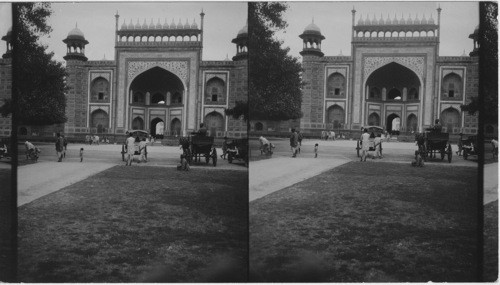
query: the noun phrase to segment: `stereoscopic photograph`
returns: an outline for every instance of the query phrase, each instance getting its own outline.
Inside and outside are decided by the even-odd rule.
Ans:
[[[34,2],[0,3],[0,281],[32,283],[264,283],[321,282],[325,283],[404,282],[495,282],[498,278],[498,4],[491,2],[327,1],[253,2],[229,1],[171,2]]]
[[[17,121],[18,157],[18,212],[17,280],[23,282],[232,282],[247,281],[248,243],[248,173],[246,165],[246,125],[241,116],[225,114],[234,109],[237,101],[246,100],[247,46],[247,4],[242,2],[71,3],[37,3],[14,3],[16,38],[14,56],[17,103],[14,110]]]

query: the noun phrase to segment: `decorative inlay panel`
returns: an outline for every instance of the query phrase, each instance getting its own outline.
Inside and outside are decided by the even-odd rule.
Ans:
[[[404,66],[415,72],[420,78],[423,78],[424,70],[424,57],[364,57],[364,77],[367,78],[372,72],[381,67],[391,62],[395,62]]]
[[[205,83],[209,81],[211,79],[215,77],[222,79],[226,84],[227,80],[227,75],[225,74],[207,74],[205,79]]]
[[[109,113],[109,106],[98,106],[92,105],[94,106],[90,106],[90,113],[92,113],[97,110],[102,110],[106,112],[108,115]]]
[[[90,77],[90,82],[91,82],[95,79],[99,77],[101,77],[105,78],[109,82],[111,81],[110,77],[110,73],[108,72],[98,72],[90,71],[91,73]]]
[[[173,73],[179,77],[184,83],[188,81],[188,61],[132,61],[128,63],[128,82],[130,82],[139,74],[145,71],[154,67],[160,67],[165,69]]]

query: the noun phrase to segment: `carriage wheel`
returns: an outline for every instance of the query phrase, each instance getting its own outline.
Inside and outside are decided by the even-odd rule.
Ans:
[[[357,152],[357,157],[360,157],[360,143],[358,139],[357,144],[356,150]]]

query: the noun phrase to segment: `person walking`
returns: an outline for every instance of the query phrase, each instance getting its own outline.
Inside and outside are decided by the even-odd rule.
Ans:
[[[297,131],[298,139],[298,152],[300,155],[301,149],[301,145],[303,138],[302,132],[301,134],[300,131]]]
[[[64,140],[60,133],[58,131],[57,136],[57,137],[55,145],[58,158],[58,162],[62,162],[64,147]]]
[[[80,162],[83,162],[83,156],[84,148],[81,148],[80,151],[79,155],[80,157]]]
[[[364,128],[364,132],[361,136],[362,148],[362,154],[361,161],[366,161],[366,157],[368,154],[369,148],[369,144],[370,134],[368,134],[368,130]]]
[[[292,157],[296,157],[297,153],[298,141],[298,135],[294,128],[292,128],[291,133],[290,140],[290,144],[292,152]]]
[[[145,161],[143,162],[147,162],[146,154],[146,150],[147,144],[145,136],[144,138],[143,137],[139,144],[139,150],[140,156],[139,163]]]
[[[318,151],[319,145],[320,144],[316,143],[314,148],[315,158],[319,157],[318,156]]]
[[[129,133],[129,137],[126,140],[127,161],[126,165],[131,167],[133,159],[135,151],[135,138],[134,138],[132,133]]]
[[[62,134],[63,142],[64,142],[63,145],[64,149],[63,150],[63,158],[65,158],[67,149],[68,142],[66,137],[63,135]]]
[[[382,158],[381,151],[382,141],[381,134],[377,134],[377,135],[374,140],[375,156],[376,157],[380,159]]]

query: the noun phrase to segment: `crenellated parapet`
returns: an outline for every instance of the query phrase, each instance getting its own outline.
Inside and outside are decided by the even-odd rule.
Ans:
[[[369,15],[365,20],[361,15],[356,25],[354,25],[354,19],[353,22],[353,40],[357,41],[362,40],[376,40],[380,41],[389,39],[412,40],[410,38],[419,38],[419,40],[430,41],[435,41],[439,35],[439,22],[436,24],[432,16],[427,19],[425,15],[420,19],[417,14],[414,19],[410,14],[406,19],[403,15],[398,19],[396,15],[391,19],[388,14],[386,19],[381,15],[378,19],[374,14],[371,20]]]
[[[128,25],[124,19],[122,26],[116,32],[118,45],[124,44],[129,45],[149,43],[195,42],[201,42],[202,38],[202,29],[197,27],[199,26],[194,19],[191,23],[187,19],[184,23],[178,18],[177,24],[174,18],[169,25],[165,17],[163,24],[159,18],[156,22],[152,19],[150,20],[148,25],[146,18],[141,25],[138,18],[135,24],[134,24],[131,19]]]

